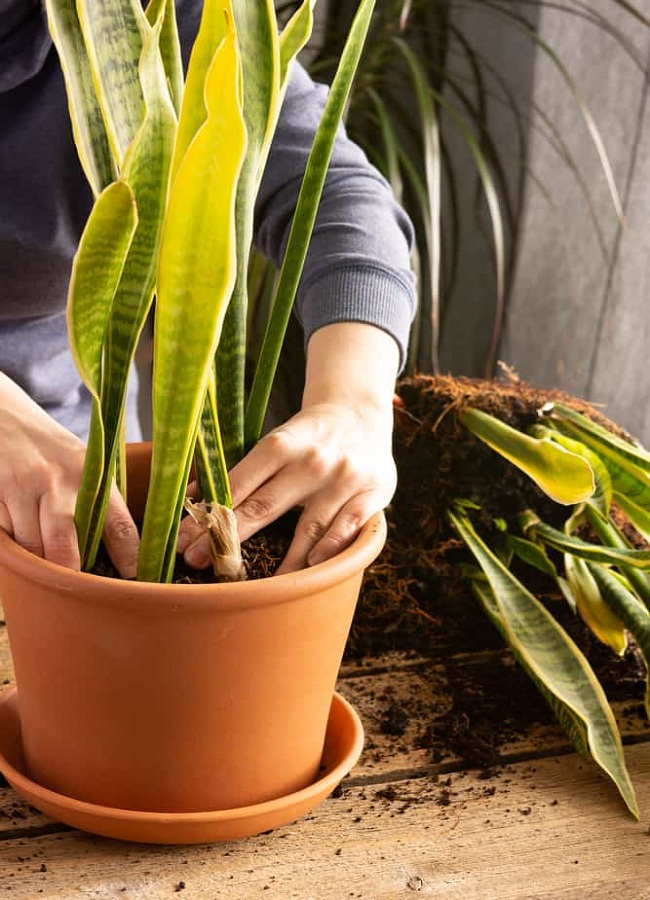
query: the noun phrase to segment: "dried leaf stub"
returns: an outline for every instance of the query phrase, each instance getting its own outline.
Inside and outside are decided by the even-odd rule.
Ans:
[[[246,571],[241,552],[241,547],[237,531],[236,517],[230,508],[216,503],[207,503],[203,501],[195,503],[186,497],[185,507],[194,520],[209,536],[214,574],[218,581],[240,581],[246,579]]]

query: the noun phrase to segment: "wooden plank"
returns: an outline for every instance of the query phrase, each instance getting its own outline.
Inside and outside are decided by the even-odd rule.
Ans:
[[[73,831],[34,838],[0,841],[0,870],[7,897],[34,898],[160,900],[181,892],[189,900],[228,898],[279,900],[345,900],[406,900],[416,893],[461,900],[601,900],[622,896],[629,900],[647,900],[650,877],[648,818],[650,811],[650,745],[631,748],[630,769],[637,785],[644,819],[638,824],[626,812],[614,789],[596,769],[573,755],[510,766],[497,778],[486,780],[471,774],[389,782],[372,786],[348,786],[299,822],[238,843],[191,847],[164,847],[129,844],[97,838]]]

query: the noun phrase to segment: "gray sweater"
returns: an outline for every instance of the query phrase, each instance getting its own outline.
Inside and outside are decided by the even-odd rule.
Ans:
[[[21,0],[0,0],[0,368],[57,420],[82,437],[86,434],[89,404],[69,352],[65,314],[66,297],[73,256],[93,200],[79,163],[71,132],[61,71],[40,4]],[[403,363],[416,296],[408,255],[412,236],[409,220],[393,200],[386,182],[342,132],[336,144],[318,219],[295,306],[306,339],[321,326],[341,320],[372,323],[393,335],[399,346]],[[295,64],[257,202],[255,233],[256,247],[277,263],[281,260],[302,173],[327,92]],[[177,9],[185,64],[198,27],[202,4],[196,0],[178,0]],[[130,438],[138,437],[136,407],[131,397],[127,432]]]

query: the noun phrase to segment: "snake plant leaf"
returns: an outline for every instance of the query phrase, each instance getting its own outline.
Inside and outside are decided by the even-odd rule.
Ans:
[[[214,372],[211,371],[205,401],[201,415],[194,458],[199,495],[203,500],[232,508],[232,499],[220,429],[217,407],[217,395]]]
[[[75,519],[83,568],[87,566],[87,550],[93,507],[101,485],[104,462],[104,432],[100,403],[103,342],[114,297],[137,224],[137,213],[133,193],[126,182],[116,181],[103,190],[95,202],[81,238],[73,264],[68,296],[67,315],[69,339],[72,354],[82,379],[92,398],[91,423],[81,483],[77,498]]]
[[[110,145],[117,164],[121,168],[126,152],[142,122],[144,111],[144,99],[138,74],[138,64],[142,53],[144,36],[150,29],[139,0],[78,0],[77,7],[83,35],[90,59],[96,94],[102,111]]]
[[[593,496],[595,486],[593,472],[585,459],[546,439],[538,439],[523,433],[490,415],[480,410],[468,407],[458,413],[460,420],[471,432],[514,465],[523,471],[555,502],[565,505],[570,505],[587,500]]]
[[[230,22],[225,38],[218,47],[208,71],[205,89],[207,118],[186,151],[171,188],[158,265],[156,328],[154,339],[153,446],[151,481],[142,534],[138,578],[151,581],[169,580],[184,491],[215,352],[236,273],[234,218],[238,178],[247,143],[242,106],[241,62],[234,30]],[[164,518],[163,511],[171,504],[175,512],[174,518]]]
[[[590,752],[590,734],[583,717],[551,691],[535,669],[529,665],[526,655],[505,627],[494,593],[490,586],[475,576],[471,581],[472,591],[482,605],[484,610],[506,642],[514,657],[544,698],[554,713],[558,721],[579,754],[586,757]],[[607,705],[604,715],[606,721],[605,730],[606,738],[604,742],[607,758],[612,760],[609,768],[602,764],[598,758],[594,758],[614,781],[623,799],[633,815],[638,819],[639,813],[634,791],[625,765],[622,744],[616,731],[611,738],[607,733],[607,729],[617,728],[604,694],[596,700]],[[597,694],[601,694],[602,690],[586,659],[583,657],[585,666],[589,667],[590,677],[597,684]]]
[[[538,520],[525,528],[526,532],[531,539],[538,540],[559,551],[572,554],[582,559],[607,565],[633,566],[645,570],[650,570],[650,550],[623,549],[595,544],[564,533],[547,524]]]
[[[335,139],[351,89],[370,24],[375,0],[361,0],[350,29],[312,146],[308,159],[279,275],[272,309],[258,359],[246,411],[245,424],[245,447],[249,448],[259,440],[273,380],[311,237]]]
[[[280,35],[280,82],[281,90],[285,87],[291,63],[306,44],[310,37],[313,29],[313,11],[316,0],[303,0],[303,2],[289,19]]]
[[[243,76],[243,110],[248,139],[246,154],[240,173],[235,212],[237,273],[235,285],[224,323],[215,361],[218,405],[220,411],[222,440],[228,469],[237,463],[244,453],[244,426],[246,351],[246,328],[248,304],[248,270],[253,231],[254,205],[280,107],[280,46],[273,0],[251,3],[246,0],[231,0],[231,12],[241,48]]]
[[[603,543],[609,546],[624,550],[631,549],[631,544],[617,526],[610,520],[606,521],[588,506],[585,510],[585,515],[590,525]],[[637,568],[621,564],[619,568],[633,590],[650,612],[650,574]]]
[[[566,577],[575,596],[577,609],[584,622],[601,642],[607,645],[619,656],[623,654],[627,647],[627,637],[625,629],[621,621],[604,601],[598,586],[585,561],[566,553],[564,559]]]
[[[176,122],[176,118],[168,93],[165,74],[158,49],[159,22],[146,36],[139,71],[146,103],[144,119],[125,156],[122,177],[129,185],[134,195],[138,213],[138,222],[114,297],[104,344],[104,375],[102,395],[102,411],[105,433],[105,457],[106,471],[95,506],[90,538],[88,564],[92,565],[100,541],[111,485],[112,473],[123,447],[123,415],[131,365],[140,334],[151,305],[155,281],[155,267],[166,202],[166,187]]]
[[[614,575],[602,566],[596,566],[588,563],[589,570],[602,595],[606,602],[634,637],[635,641],[643,656],[647,672],[650,665],[650,615],[646,607],[642,605],[636,597],[622,585]],[[645,705],[646,713],[650,718],[650,685],[646,676],[646,682]]]
[[[166,73],[169,92],[177,116],[179,115],[184,91],[184,77],[180,43],[177,26],[175,3],[171,0],[150,0],[145,12],[147,20],[152,27],[160,20],[162,21],[159,44],[163,65]]]
[[[94,91],[91,68],[74,0],[46,0],[47,17],[52,38],[58,53],[64,77],[69,111],[75,143],[83,170],[95,196],[117,178],[117,171],[113,159],[100,107]]]
[[[587,502],[598,510],[605,519],[609,516],[613,492],[611,477],[607,468],[598,453],[580,441],[569,437],[553,428],[549,428],[543,425],[537,424],[532,427],[529,432],[531,436],[542,439],[548,439],[554,441],[568,451],[584,458],[588,463],[593,473],[595,486],[593,494]]]
[[[428,207],[425,217],[429,260],[429,287],[431,300],[432,356],[431,364],[434,375],[440,372],[440,362],[438,354],[440,343],[440,277],[441,255],[441,180],[442,174],[439,124],[434,97],[431,91],[426,71],[412,48],[403,40],[397,37],[395,44],[407,63],[418,109],[423,147],[424,177]]]
[[[513,534],[509,533],[505,533],[503,539],[507,548],[518,558],[527,564],[535,568],[539,571],[554,578],[558,576],[557,568],[548,556],[545,550],[542,546]]]
[[[171,179],[172,183],[186,151],[194,137],[207,118],[207,111],[205,103],[204,90],[206,75],[217,49],[225,36],[227,20],[224,14],[223,4],[208,0],[203,5],[199,29],[192,48],[187,71],[171,167]]]
[[[650,506],[643,506],[637,503],[624,493],[614,492],[614,498],[619,507],[621,508],[637,531],[643,536],[646,541],[650,542]]]
[[[559,719],[580,751],[587,747],[593,758],[613,780],[632,814],[637,818],[639,814],[633,788],[625,765],[622,746],[615,719],[602,688],[584,655],[541,603],[497,559],[478,535],[467,516],[450,511],[449,518],[462,539],[474,555],[490,586],[493,600],[493,618],[498,617],[502,633],[538,686],[543,686],[543,693],[552,695],[565,712]]]
[[[638,471],[645,472],[650,478],[650,454],[642,447],[624,440],[569,406],[552,401],[541,408],[540,415],[549,417],[556,426],[565,428],[579,440],[592,447],[605,458],[615,460],[620,467],[635,475]]]

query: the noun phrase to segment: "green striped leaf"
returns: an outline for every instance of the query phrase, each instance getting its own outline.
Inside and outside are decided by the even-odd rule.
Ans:
[[[100,408],[102,348],[113,301],[137,223],[137,214],[133,194],[127,183],[118,180],[106,188],[97,198],[83,232],[74,261],[68,295],[67,318],[71,351],[81,377],[92,398],[92,416],[82,479],[77,499],[75,518],[83,568],[88,566],[87,553],[93,509],[101,485],[104,468],[104,429]]]
[[[215,360],[218,405],[221,419],[221,431],[227,466],[232,467],[244,454],[244,427],[246,344],[246,327],[248,303],[248,266],[253,233],[254,204],[280,106],[280,48],[275,11],[272,0],[251,3],[246,0],[232,0],[231,10],[242,56],[243,104],[244,117],[248,138],[246,153],[241,170],[236,201],[236,239],[237,275]]]
[[[208,70],[205,90],[207,118],[189,146],[178,169],[170,194],[159,260],[154,345],[153,424],[153,447],[151,481],[142,534],[138,578],[151,581],[169,580],[188,473],[215,352],[236,273],[234,217],[237,182],[246,147],[246,136],[242,108],[241,63],[234,30],[230,26]],[[170,504],[177,513],[172,521],[160,515]]]
[[[617,655],[621,655],[625,652],[627,645],[627,638],[625,630],[620,620],[605,602],[586,562],[581,559],[565,553],[565,571],[568,582],[575,598],[577,610],[585,623],[599,640],[610,647]]]
[[[585,560],[610,565],[626,565],[645,570],[650,570],[650,550],[623,549],[595,544],[583,540],[573,535],[568,535],[537,519],[526,527],[526,532],[530,538],[538,540],[559,551],[571,554]]]
[[[104,349],[105,369],[102,390],[102,413],[105,431],[105,463],[107,467],[93,515],[92,540],[89,549],[89,565],[99,545],[115,462],[123,444],[123,417],[128,381],[134,354],[153,296],[157,255],[166,203],[166,191],[176,120],[167,89],[166,78],[158,50],[159,25],[150,30],[144,45],[140,72],[146,105],[145,117],[124,159],[123,177],[128,183],[134,195],[138,214],[138,222],[117,287],[108,323]]]
[[[172,182],[187,150],[194,137],[207,118],[204,91],[206,75],[215,54],[226,33],[226,19],[222,5],[214,2],[205,2],[203,8],[199,29],[192,48],[185,83],[171,168],[171,178]]]
[[[304,0],[287,22],[280,35],[280,83],[281,89],[286,86],[287,77],[289,73],[291,63],[307,43],[311,35],[313,27],[313,10],[316,0]]]
[[[141,124],[144,114],[144,100],[138,73],[138,66],[142,52],[144,36],[149,28],[145,15],[138,0],[78,0],[77,5],[82,31],[91,62],[94,86],[103,115],[110,145],[117,164],[121,168],[126,152]]]
[[[641,651],[646,665],[646,684],[645,705],[646,713],[650,718],[650,685],[647,678],[647,671],[650,664],[650,615],[647,610],[631,592],[627,590],[613,574],[603,567],[587,564],[588,568],[604,599],[615,615],[619,618],[634,637],[637,645]]]
[[[160,19],[162,22],[159,43],[164,69],[166,73],[168,88],[172,102],[177,115],[179,114],[183,97],[184,87],[184,77],[180,43],[177,26],[175,5],[174,0],[151,0],[145,11],[148,23],[153,27]]]
[[[530,541],[509,533],[504,533],[503,538],[504,542],[507,549],[518,558],[527,564],[532,566],[538,570],[551,577],[556,578],[558,574],[555,566],[548,556],[544,548]]]
[[[608,469],[597,453],[585,444],[554,429],[541,425],[535,425],[530,430],[531,436],[543,439],[549,439],[557,443],[569,452],[582,457],[587,461],[592,471],[595,485],[593,494],[587,502],[594,507],[606,518],[609,514],[613,493],[611,478]]]
[[[650,506],[639,504],[625,494],[617,492],[614,492],[614,500],[623,511],[639,533],[643,536],[646,541],[650,542]]]
[[[585,515],[590,525],[603,543],[611,547],[627,551],[632,548],[630,543],[612,521],[606,521],[598,514],[587,507],[585,511]],[[625,565],[620,565],[620,569],[623,574],[636,594],[650,612],[650,574],[639,569]]]
[[[570,427],[570,434],[593,448],[607,459],[611,459],[617,462],[618,466],[634,474],[640,470],[650,475],[650,455],[643,447],[627,442],[572,408],[556,402],[545,405],[541,410],[542,414],[549,417],[559,427]]]
[[[64,77],[69,110],[75,142],[82,167],[92,189],[96,196],[118,176],[112,155],[100,107],[93,88],[93,76],[74,0],[45,0],[50,31],[59,56]]]
[[[449,517],[461,538],[472,552],[485,575],[491,590],[491,618],[498,618],[500,630],[538,686],[542,686],[544,694],[550,693],[565,714],[558,717],[578,749],[588,748],[593,758],[613,780],[629,809],[637,819],[639,814],[633,788],[625,765],[622,746],[615,719],[601,686],[584,655],[541,603],[502,565],[477,534],[466,515],[450,512]]]
[[[215,378],[212,371],[209,381],[200,421],[194,457],[199,497],[204,500],[232,508],[232,500],[219,424]]]

